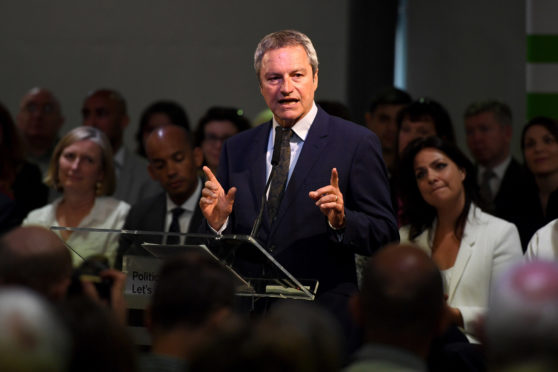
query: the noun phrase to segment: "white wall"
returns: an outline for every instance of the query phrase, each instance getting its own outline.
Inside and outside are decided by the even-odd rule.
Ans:
[[[502,100],[510,105],[514,116],[514,137],[512,147],[515,154],[520,155],[519,139],[525,120],[526,83],[525,64],[526,55],[525,40],[525,0],[494,1],[480,0],[459,1],[455,0],[408,0],[408,44],[407,87],[414,97],[428,96],[439,101],[450,111],[462,149],[466,149],[463,126],[463,113],[467,105],[473,101],[494,98]]]
[[[202,0],[197,1],[173,0],[70,1],[21,0],[0,3],[0,44],[0,99],[15,116],[21,97],[32,86],[48,87],[60,98],[66,119],[64,131],[81,124],[80,107],[87,91],[100,87],[111,87],[120,91],[128,101],[131,123],[126,134],[126,143],[135,149],[133,138],[141,110],[156,99],[173,99],[185,105],[193,126],[210,105],[242,106],[249,117],[253,117],[265,107],[252,66],[253,53],[258,41],[267,33],[286,28],[294,28],[307,33],[314,43],[320,60],[320,77],[317,97],[344,101],[346,96],[346,63],[348,2],[332,0],[283,1],[251,0],[234,1]]]

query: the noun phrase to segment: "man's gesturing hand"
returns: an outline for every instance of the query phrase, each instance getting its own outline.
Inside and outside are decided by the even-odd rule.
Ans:
[[[232,211],[236,190],[234,186],[226,193],[214,175],[208,167],[204,165],[203,170],[206,175],[207,179],[202,190],[202,193],[199,204],[202,212],[208,223],[214,230],[219,230],[223,225]]]
[[[316,201],[316,206],[318,206],[323,214],[327,217],[331,226],[336,229],[342,229],[345,225],[345,216],[343,196],[339,188],[339,179],[337,169],[333,168],[331,173],[330,184],[315,191],[311,191],[309,194],[310,198]]]

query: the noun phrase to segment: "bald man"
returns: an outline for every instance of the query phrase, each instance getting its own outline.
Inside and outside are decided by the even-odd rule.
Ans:
[[[124,146],[124,132],[129,123],[126,101],[121,94],[114,90],[108,89],[99,89],[89,93],[84,101],[82,109],[83,125],[95,127],[105,133],[111,143],[114,157],[114,162],[117,179],[116,189],[113,196],[132,205],[161,191],[160,187],[148,175],[146,168],[145,160]]]
[[[2,236],[0,240],[0,285],[18,285],[30,288],[50,299],[55,301],[63,298],[71,281],[72,263],[70,254],[63,242],[54,232],[39,226],[18,227]]]
[[[351,307],[356,320],[363,326],[365,334],[365,344],[356,354],[355,360],[346,371],[377,370],[426,370],[426,361],[432,340],[444,331],[446,307],[443,292],[442,279],[439,271],[431,259],[419,248],[410,244],[396,244],[387,246],[372,256],[365,270],[361,291],[351,302]]]
[[[127,217],[123,229],[128,230],[157,231],[163,232],[172,230],[172,225],[178,228],[178,233],[197,232],[202,220],[202,216],[199,206],[202,185],[197,172],[203,161],[203,157],[199,149],[194,150],[190,134],[181,127],[171,125],[158,128],[150,134],[145,143],[146,151],[149,162],[148,169],[150,176],[161,185],[165,191],[153,197],[141,201],[133,205]],[[121,267],[123,254],[143,255],[147,253],[137,242],[132,242],[126,237],[122,236],[117,258],[117,267]],[[162,241],[160,237],[153,237],[151,242],[158,243],[170,243],[167,241]],[[172,212],[178,208],[182,208],[181,212]]]
[[[59,102],[52,92],[44,88],[34,87],[28,92],[22,98],[16,119],[19,130],[25,143],[29,161],[38,165],[44,176],[48,168],[52,152],[58,140],[58,133],[63,124],[64,120]]]

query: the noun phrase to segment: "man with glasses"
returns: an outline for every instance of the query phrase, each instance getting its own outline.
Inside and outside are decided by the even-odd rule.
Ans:
[[[22,99],[16,121],[27,149],[28,160],[38,165],[44,176],[48,168],[52,152],[57,142],[59,131],[64,121],[59,101],[55,97],[52,92],[44,88],[34,87]]]

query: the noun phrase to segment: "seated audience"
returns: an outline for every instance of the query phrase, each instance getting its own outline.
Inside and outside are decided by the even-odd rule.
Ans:
[[[53,232],[43,227],[33,226],[27,226],[16,228],[0,237],[0,286],[15,285],[27,287],[41,294],[50,300],[56,301],[62,299],[66,294],[72,273],[71,255],[61,239]]]
[[[24,217],[32,210],[41,207],[47,203],[48,189],[42,182],[41,172],[37,166],[25,160],[25,149],[11,116],[6,108],[0,103],[0,193],[4,200],[1,211],[3,216],[0,222],[0,232],[6,231],[11,228],[20,224]]]
[[[249,120],[243,114],[243,110],[230,107],[211,107],[200,120],[196,129],[195,145],[201,148],[203,155],[203,165],[207,165],[215,175],[217,171],[222,146],[224,141],[228,138],[251,127]]]
[[[502,102],[490,100],[492,101],[474,102],[467,107],[464,116],[466,138],[468,147],[477,167],[477,179],[480,189],[480,196],[483,200],[487,212],[515,224],[518,228],[524,249],[528,241],[523,234],[520,223],[524,209],[520,199],[527,191],[527,175],[524,168],[510,153],[510,146],[512,138],[512,114],[509,106]]]
[[[433,339],[444,332],[447,325],[447,306],[445,302],[441,275],[436,266],[424,251],[410,244],[388,245],[371,257],[365,269],[361,291],[351,300],[351,309],[355,318],[365,330],[364,345],[354,354],[354,359],[344,371],[427,371],[426,361]]]
[[[122,96],[117,91],[106,89],[99,89],[89,93],[84,101],[82,109],[83,125],[99,129],[108,137],[114,157],[113,161],[116,174],[116,187],[114,193],[114,197],[131,205],[147,197],[152,196],[160,192],[160,187],[148,176],[145,159],[125,148],[123,141],[125,128],[129,125],[129,119],[126,102]]]
[[[197,173],[202,161],[201,151],[194,151],[190,135],[185,129],[174,125],[169,125],[155,130],[148,137],[146,143],[146,150],[149,161],[148,169],[152,178],[160,183],[164,191],[153,197],[145,199],[133,205],[122,228],[126,230],[183,232],[197,232],[202,220],[202,216],[199,206],[202,185]],[[147,255],[146,251],[140,246],[146,240],[152,243],[163,243],[162,236],[141,236],[139,240],[130,235],[121,235],[116,267],[122,268],[122,256],[126,254],[137,255]],[[174,244],[179,242],[178,236],[165,236],[164,243]]]
[[[145,146],[145,142],[150,133],[157,128],[167,125],[173,124],[182,127],[189,132],[191,131],[188,117],[184,108],[177,103],[172,101],[157,101],[148,106],[143,112],[141,116],[138,129],[135,137],[138,144],[137,152],[141,157],[146,157]]]
[[[395,87],[391,87],[380,92],[373,98],[365,115],[366,126],[375,133],[381,141],[383,158],[390,173],[393,172],[394,163],[397,151],[397,135],[398,131],[397,118],[399,113],[404,107],[412,102],[411,96],[406,92]]]
[[[536,260],[538,259],[554,261],[558,260],[558,219],[556,219],[541,228],[534,234],[529,243],[525,255],[528,260]]]
[[[137,372],[137,357],[132,340],[125,327],[109,308],[87,296],[75,296],[68,299],[59,305],[59,310],[64,323],[72,338],[72,348],[70,360],[67,370],[69,372],[96,372],[103,371],[126,372]]]
[[[516,203],[524,203],[523,219],[517,224],[524,232],[525,237],[528,242],[537,230],[558,217],[558,122],[553,119],[542,117],[538,117],[529,121],[525,126],[522,133],[521,144],[526,167],[534,178],[530,192],[523,195],[518,195]]]
[[[66,372],[72,346],[70,335],[61,319],[49,303],[33,292],[27,289],[14,287],[1,287],[0,292],[0,370],[4,372]]]
[[[17,125],[23,137],[27,155],[27,160],[39,166],[43,176],[46,175],[51,157],[55,146],[59,139],[58,134],[64,121],[59,102],[52,92],[46,89],[35,87],[30,90],[22,99],[17,117]]]
[[[205,253],[194,251],[190,251],[166,261],[161,268],[152,298],[147,313],[147,325],[152,337],[152,348],[150,353],[142,357],[140,364],[140,371],[182,371],[191,359],[197,348],[212,338],[220,327],[227,324],[231,319],[235,297],[234,281],[231,274],[218,262]],[[224,354],[230,352],[223,349]]]
[[[403,204],[403,214],[409,224],[400,229],[401,242],[414,242],[430,255],[441,271],[444,282],[444,292],[447,297],[452,323],[463,328],[470,341],[475,342],[473,322],[486,310],[491,279],[498,274],[507,266],[522,259],[521,245],[517,228],[510,223],[485,213],[477,206],[476,179],[473,165],[457,147],[437,137],[429,137],[414,140],[404,152],[400,169]]]
[[[516,265],[508,270],[500,277],[496,277],[493,282],[488,310],[483,325],[487,358],[490,371],[529,371],[538,372],[558,370],[558,264],[554,262],[535,261]]]
[[[61,192],[62,196],[46,206],[30,212],[22,225],[39,225],[49,228],[53,226],[88,228],[121,229],[129,209],[129,204],[108,196],[112,194],[115,186],[115,179],[111,148],[107,138],[101,131],[90,127],[77,127],[64,136],[57,145],[53,154],[46,179],[47,184]],[[56,232],[72,250],[74,264],[78,264],[90,255],[103,254],[107,256],[113,265],[117,247],[117,236],[113,234],[82,231],[60,230]]]

